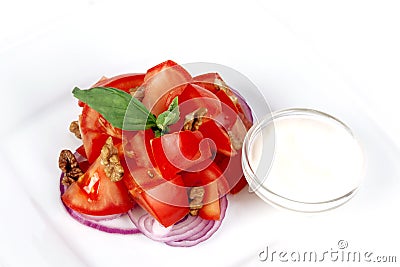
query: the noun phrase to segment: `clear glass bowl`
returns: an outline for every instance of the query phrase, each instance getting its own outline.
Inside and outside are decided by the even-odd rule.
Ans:
[[[273,113],[254,125],[248,132],[244,141],[243,148],[242,165],[245,176],[250,186],[249,189],[265,201],[273,205],[293,210],[305,212],[317,212],[332,209],[343,204],[353,197],[357,190],[364,175],[364,159],[362,149],[359,142],[349,127],[335,117],[316,110],[296,108],[279,111]]]

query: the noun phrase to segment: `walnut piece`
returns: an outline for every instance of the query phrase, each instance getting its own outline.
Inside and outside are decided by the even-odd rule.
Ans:
[[[183,128],[185,130],[194,131],[199,129],[199,127],[202,123],[203,118],[207,113],[208,112],[207,108],[201,107],[193,112],[186,115],[185,118],[185,122]]]
[[[204,188],[201,186],[197,187],[193,187],[190,189],[189,196],[190,201],[189,203],[189,207],[190,211],[189,212],[192,216],[196,216],[198,214],[199,208],[200,210],[203,206],[203,200],[205,192]]]
[[[104,170],[105,170],[106,175],[111,181],[116,182],[121,180],[124,173],[124,170],[120,162],[118,155],[118,151],[116,147],[114,146],[113,141],[111,137],[109,137],[106,142],[104,146],[102,147],[100,156],[101,158],[101,164],[105,166]]]
[[[238,137],[231,131],[228,131],[228,135],[231,143],[231,147],[236,151],[238,151],[242,148],[243,142],[243,140],[242,140]]]
[[[78,121],[72,121],[69,127],[69,131],[73,133],[74,133],[74,134],[78,139],[82,139],[82,138],[79,125]]]
[[[63,150],[60,152],[59,161],[59,167],[62,171],[64,174],[64,176],[62,180],[62,184],[67,185],[69,185],[78,180],[79,177],[83,175],[83,173],[79,166],[79,164],[74,155],[70,150]]]

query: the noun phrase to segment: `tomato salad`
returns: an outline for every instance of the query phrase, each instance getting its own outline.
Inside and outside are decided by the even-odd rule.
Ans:
[[[59,165],[63,173],[60,180],[61,200],[72,217],[89,226],[108,232],[129,234],[142,233],[154,240],[160,241],[172,246],[192,246],[207,239],[219,228],[227,207],[227,194],[236,194],[247,185],[241,166],[241,147],[245,134],[252,124],[252,116],[249,108],[241,96],[226,84],[218,73],[208,73],[193,77],[183,67],[169,60],[151,68],[144,74],[126,74],[108,78],[103,77],[89,89],[74,88],[73,93],[82,109],[79,119],[71,124],[70,129],[83,143],[74,153],[66,149],[60,153]],[[117,220],[122,216],[129,217],[134,224],[128,229],[101,225],[104,220]]]

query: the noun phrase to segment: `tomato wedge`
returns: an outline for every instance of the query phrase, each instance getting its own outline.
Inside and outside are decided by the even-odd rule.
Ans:
[[[167,227],[177,222],[189,213],[188,200],[186,190],[182,185],[183,185],[181,177],[177,176],[167,182],[153,170],[145,168],[138,168],[124,176],[123,180],[128,188],[131,195],[136,202],[159,222],[164,226]],[[152,173],[149,177],[149,171]]]
[[[231,194],[235,194],[240,192],[247,184],[247,182],[244,176],[241,164],[241,151],[238,151],[238,154],[232,157],[228,157],[219,153],[214,160],[220,169],[223,173],[229,185],[230,191]]]
[[[193,84],[187,84],[182,92],[178,97],[179,106],[182,114],[188,114],[200,108],[205,108],[207,111],[207,117],[215,117],[222,112],[221,104],[217,96],[211,92],[197,85]]]
[[[124,135],[123,139],[125,156],[134,160],[136,167],[151,167],[151,168],[155,165],[150,144],[150,140],[154,138],[154,134],[151,129],[146,130],[138,131],[124,131]]]
[[[219,85],[225,84],[224,83],[221,77],[218,73],[207,73],[193,77],[192,82],[192,83],[200,86],[206,89],[215,94],[216,93],[220,90]]]
[[[134,205],[134,203],[130,197],[126,188],[122,181],[117,182],[113,182],[105,175],[104,168],[99,157],[78,180],[78,181],[70,185],[62,196],[62,200],[67,207],[84,214],[99,216],[124,213],[131,209]]]
[[[120,129],[115,128],[104,119],[98,112],[86,105],[83,106],[82,113],[79,118],[80,128],[81,134],[86,156],[89,162],[94,162],[100,154],[101,149],[108,137],[110,136],[114,137],[114,143],[119,143],[122,136]]]
[[[215,119],[218,121],[223,125],[225,129],[230,130],[232,127],[236,122],[238,118],[240,119],[238,110],[236,106],[233,102],[231,98],[227,95],[225,91],[219,90],[216,94],[216,95],[221,102],[222,104],[222,113]]]
[[[203,186],[206,188],[211,184],[217,184],[218,188],[218,196],[222,196],[228,193],[229,189],[229,184],[226,179],[224,174],[220,168],[215,162],[211,162],[207,167],[201,170],[194,172],[186,171],[181,172],[182,179],[184,184],[188,187]]]
[[[91,87],[111,87],[119,89],[129,93],[131,89],[137,88],[139,86],[143,84],[145,76],[145,74],[141,73],[132,73],[128,74],[124,74],[112,77],[113,78],[103,78],[101,79],[95,84]]]
[[[159,138],[155,138],[150,141],[154,160],[161,175],[166,179],[170,179],[176,176],[177,173],[183,170],[187,170],[211,158],[212,155],[210,147],[208,142],[203,142],[203,135],[198,131],[182,131],[163,135]]]
[[[199,211],[198,215],[202,218],[208,220],[219,220],[220,218],[220,199],[215,197],[218,196],[218,189],[216,184],[213,184],[209,186],[205,192],[203,202],[208,204],[204,204],[202,208]]]
[[[212,220],[219,220],[220,216],[220,207],[219,198],[223,196],[229,192],[229,185],[223,173],[215,163],[212,163],[204,169],[196,172],[183,172],[181,173],[184,184],[189,187],[203,186],[205,190],[205,194],[203,200],[204,206],[199,210],[199,214],[203,219]]]
[[[99,155],[100,151],[108,136],[112,136],[115,144],[119,143],[122,137],[122,133],[121,129],[115,128],[99,113],[91,108],[87,105],[83,104],[82,114],[81,114],[79,119],[80,129],[85,150],[85,153],[89,162],[94,162]],[[142,85],[144,78],[144,74],[124,74],[126,75],[121,75],[110,78],[103,78],[93,86],[112,87],[129,92],[130,89]]]
[[[192,83],[200,86],[208,90],[216,95],[223,104],[222,106],[223,108],[222,114],[217,119],[225,128],[229,129],[233,126],[236,121],[237,117],[241,119],[247,130],[252,126],[252,122],[247,117],[240,103],[240,99],[238,102],[238,97],[231,88],[229,88],[218,73],[207,73],[197,76],[193,77]]]
[[[236,152],[233,148],[232,148],[230,139],[226,131],[213,120],[208,120],[204,122],[199,126],[199,131],[202,133],[205,138],[207,138],[211,139],[214,144],[215,144],[217,151],[227,156],[231,156],[237,153]]]
[[[183,67],[172,61],[168,60],[155,66],[147,71],[144,80],[145,91],[143,100],[142,102],[153,114],[158,115],[167,109],[173,99],[183,91],[185,85],[191,80],[191,76]]]

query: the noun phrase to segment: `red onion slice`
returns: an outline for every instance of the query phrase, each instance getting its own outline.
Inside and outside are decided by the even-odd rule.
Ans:
[[[101,216],[94,216],[81,213],[80,216],[88,220],[97,221],[107,221],[116,219],[122,216],[124,214],[117,214]]]
[[[227,207],[227,200],[225,196],[220,199],[221,203],[221,217],[219,221],[205,220],[198,216],[188,216],[176,224],[167,228],[166,228],[161,225],[150,215],[145,212],[139,207],[134,208],[128,212],[128,216],[140,231],[149,238],[155,241],[163,242],[171,246],[190,247],[208,239],[217,231],[220,226],[223,219],[224,219]],[[162,228],[162,230],[153,230],[156,229]]]
[[[191,235],[195,234],[201,231],[206,224],[205,220],[202,219],[198,216],[190,216],[186,217],[184,221],[174,225],[167,228],[164,227],[150,215],[146,213],[141,214],[141,208],[137,207],[128,212],[128,215],[139,230],[146,236],[151,239],[155,241],[163,242],[167,242],[184,239]],[[155,227],[157,229],[164,229],[162,230],[154,231]]]
[[[219,228],[225,216],[226,211],[228,204],[226,197],[224,197],[220,199],[221,203],[221,215],[220,220],[216,221],[208,221],[209,225],[202,230],[204,231],[199,232],[196,234],[189,237],[188,238],[176,241],[167,242],[166,244],[171,246],[180,247],[189,247],[194,246],[210,238]]]
[[[253,123],[253,114],[252,110],[245,100],[244,98],[239,92],[232,88],[230,88],[234,94],[235,94],[238,99],[238,102],[242,108],[245,116],[249,119],[249,121]]]

